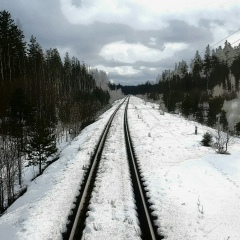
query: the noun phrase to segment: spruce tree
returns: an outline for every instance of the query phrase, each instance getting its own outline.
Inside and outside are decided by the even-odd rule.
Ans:
[[[210,47],[211,46],[207,45],[204,57],[204,71],[206,78],[207,85],[206,86],[206,90],[209,90],[209,80],[211,72],[211,67],[212,69],[211,62]]]
[[[43,173],[42,172],[42,165],[46,162],[47,158],[53,154],[57,151],[55,138],[54,129],[50,121],[39,117],[33,125],[30,132],[30,138],[26,148],[26,152],[28,155],[29,165],[38,165],[39,167],[39,174]]]
[[[201,144],[204,146],[211,146],[213,136],[212,138],[212,135],[208,132],[207,132],[203,135],[203,139],[201,140]]]

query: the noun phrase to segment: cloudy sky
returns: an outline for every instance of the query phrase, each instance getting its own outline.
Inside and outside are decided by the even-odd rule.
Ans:
[[[0,10],[6,10],[10,12],[14,20],[19,20],[27,42],[32,34],[44,49],[57,48],[63,57],[66,51],[92,67],[96,67],[109,73],[110,80],[126,85],[134,85],[148,81],[155,81],[158,74],[161,74],[164,69],[172,69],[175,63],[185,59],[188,63],[198,50],[203,53],[208,43],[211,46],[240,29],[240,0],[234,0],[140,0],[0,0]],[[240,42],[240,30],[228,38],[229,42],[237,46]],[[224,44],[224,40],[214,47]]]

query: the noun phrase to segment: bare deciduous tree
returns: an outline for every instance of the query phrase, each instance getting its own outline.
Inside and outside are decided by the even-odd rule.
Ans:
[[[216,129],[214,133],[212,134],[215,140],[214,147],[215,148],[217,153],[224,154],[228,153],[228,148],[229,144],[233,141],[233,137],[231,136],[230,131],[228,128],[226,129],[223,128],[223,125],[218,122],[216,126]]]

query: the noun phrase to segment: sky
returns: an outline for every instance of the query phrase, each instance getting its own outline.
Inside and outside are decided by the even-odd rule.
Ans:
[[[226,39],[235,46],[240,43],[240,0],[203,0],[199,1],[189,0],[90,0],[0,0],[0,10],[6,10],[10,12],[13,19],[20,23],[27,42],[33,34],[44,49],[57,48],[63,58],[66,52],[93,68],[97,68],[108,73],[111,81],[125,85],[137,85],[147,81],[155,82],[157,77],[164,69],[173,69],[175,64],[183,60],[189,63],[194,56],[197,50],[203,55],[207,45],[217,47],[224,44],[224,40],[215,46],[215,44],[238,30],[239,31]]]

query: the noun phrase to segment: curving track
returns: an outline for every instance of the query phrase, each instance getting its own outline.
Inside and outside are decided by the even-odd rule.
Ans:
[[[137,161],[135,157],[134,151],[130,135],[129,130],[127,119],[127,111],[129,98],[128,96],[118,107],[114,112],[110,118],[102,134],[98,143],[94,154],[91,160],[91,164],[86,175],[85,180],[82,184],[81,189],[83,189],[78,198],[77,206],[73,215],[69,219],[71,223],[69,224],[68,228],[68,232],[63,234],[63,238],[73,240],[77,239],[81,239],[85,225],[86,216],[87,216],[88,207],[90,203],[91,195],[93,190],[99,164],[100,163],[102,154],[109,130],[116,114],[126,101],[127,101],[124,113],[124,130],[126,149],[132,183],[139,221],[139,225],[141,229],[141,238],[148,240],[154,240],[163,239],[163,237],[157,234],[157,228],[154,224],[154,219],[152,215],[151,216],[150,206],[147,200],[148,200],[146,196],[147,194],[144,189],[144,185],[141,179],[140,170],[139,172]]]

